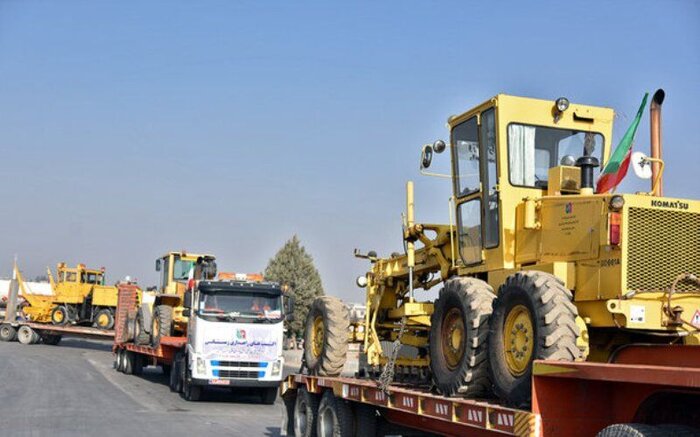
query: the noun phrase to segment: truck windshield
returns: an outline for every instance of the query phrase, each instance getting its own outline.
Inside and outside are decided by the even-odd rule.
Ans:
[[[597,157],[600,162],[603,145],[603,136],[598,133],[511,123],[508,127],[508,148],[510,176],[511,185],[541,188],[547,188],[548,172],[550,168],[560,165],[574,165],[575,160],[586,154]],[[594,178],[598,175],[600,168],[594,169]]]
[[[275,320],[281,319],[282,315],[281,306],[281,297],[272,295],[265,293],[241,292],[226,292],[218,291],[213,293],[201,293],[199,297],[198,310],[198,314],[204,316],[224,316],[236,318]]]

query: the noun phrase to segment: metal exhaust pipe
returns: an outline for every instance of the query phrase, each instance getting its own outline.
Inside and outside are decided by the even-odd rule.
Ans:
[[[665,93],[663,89],[659,89],[654,93],[650,107],[650,137],[651,157],[657,159],[662,159],[661,107],[665,97]],[[658,174],[661,170],[659,162],[652,162],[652,190]],[[663,196],[663,181],[660,177],[653,194],[655,196]]]

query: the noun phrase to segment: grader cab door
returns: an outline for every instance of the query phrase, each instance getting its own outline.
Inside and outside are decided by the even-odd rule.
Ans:
[[[451,135],[454,189],[456,209],[459,253],[462,261],[466,266],[482,263],[482,250],[499,246],[499,199],[498,195],[495,110],[492,106],[454,126]]]

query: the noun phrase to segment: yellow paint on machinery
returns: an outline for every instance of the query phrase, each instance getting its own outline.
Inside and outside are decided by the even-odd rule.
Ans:
[[[435,302],[421,300],[421,292],[454,278],[477,278],[498,293],[499,288],[516,280],[517,272],[543,272],[549,275],[530,275],[538,288],[545,277],[560,281],[573,305],[579,352],[576,359],[605,360],[616,346],[636,342],[681,342],[697,345],[700,341],[700,292],[696,278],[700,273],[700,201],[668,198],[646,194],[594,194],[592,185],[583,186],[586,163],[578,158],[595,157],[603,165],[611,155],[614,113],[612,109],[565,102],[518,97],[501,94],[462,114],[449,118],[453,195],[450,200],[451,224],[422,224],[413,222],[413,183],[407,185],[407,209],[403,235],[406,252],[379,259],[374,253],[360,256],[371,260],[371,270],[357,284],[366,287],[366,309],[362,342],[369,366],[382,366],[390,359],[381,342],[396,340],[403,320],[404,328],[401,344],[417,347],[419,351],[428,349]],[[523,374],[533,357],[533,332],[538,322],[523,303],[505,309],[504,361],[512,375]],[[457,361],[462,350],[458,344],[466,326],[480,323],[467,319],[462,326],[455,321],[455,313],[449,313],[441,321],[449,332],[442,347],[448,370]],[[416,358],[398,357],[395,364],[420,367],[431,366],[424,352]],[[423,170],[429,166],[433,153],[440,153],[444,142],[423,148]],[[672,286],[681,273],[695,274],[681,278]],[[600,170],[592,170],[593,182]]]

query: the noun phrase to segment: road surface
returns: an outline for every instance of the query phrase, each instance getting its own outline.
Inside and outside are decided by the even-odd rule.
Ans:
[[[284,409],[280,399],[273,405],[261,405],[255,395],[248,393],[232,394],[224,390],[208,394],[203,402],[187,402],[169,390],[166,379],[159,368],[147,367],[142,376],[125,375],[112,369],[111,343],[76,339],[64,339],[59,346],[38,345],[23,345],[16,342],[0,344],[0,436],[106,436],[123,436],[136,437],[142,435],[190,436],[195,435],[218,436],[279,436],[284,416]]]

